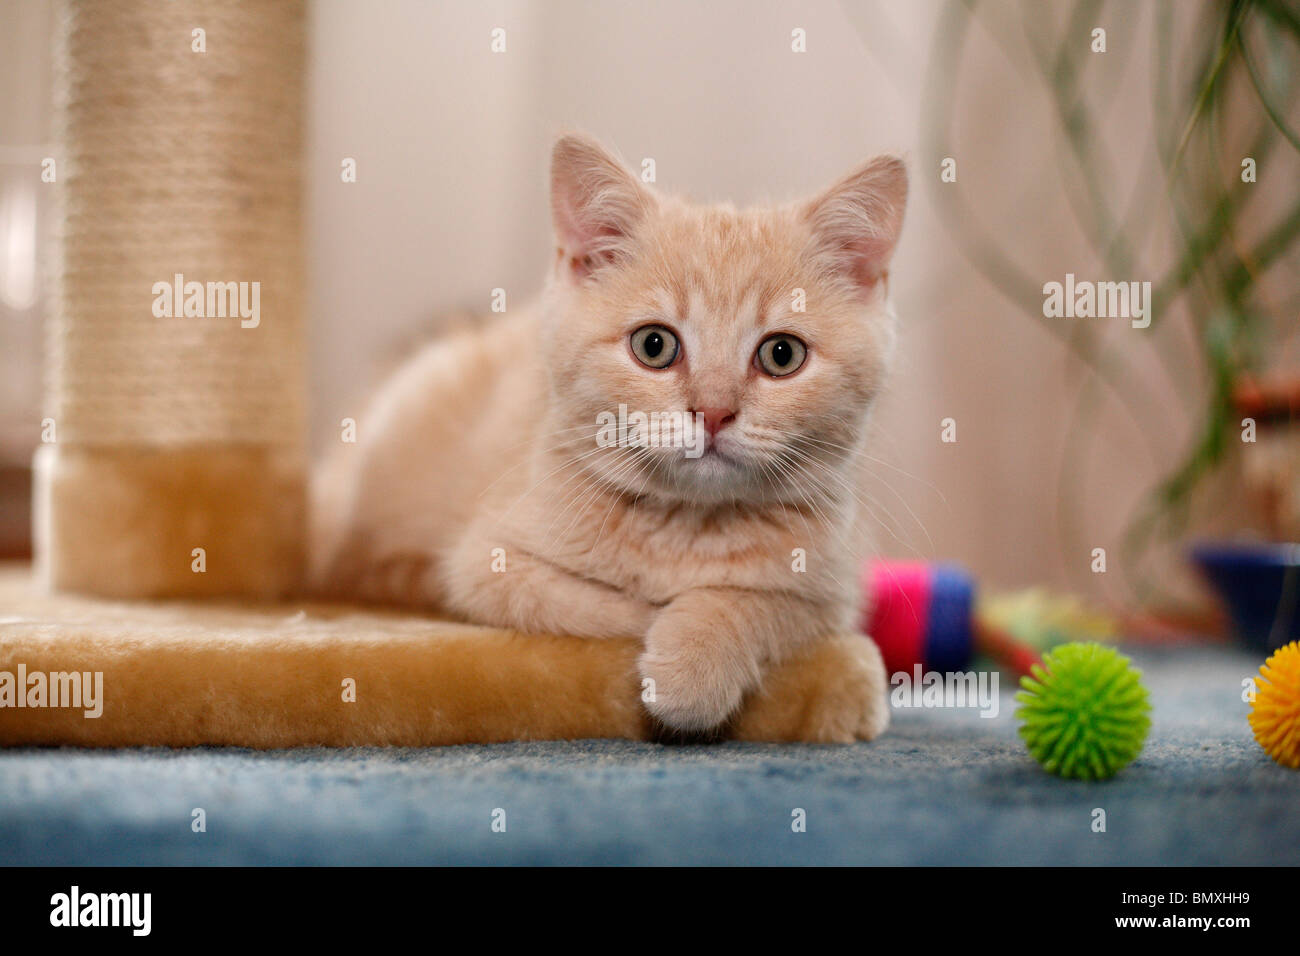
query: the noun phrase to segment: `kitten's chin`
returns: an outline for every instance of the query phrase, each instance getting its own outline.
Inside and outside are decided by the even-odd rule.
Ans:
[[[677,468],[695,482],[711,485],[723,485],[734,484],[747,475],[747,469],[732,455],[719,450],[716,446],[711,446],[697,457],[685,457],[677,464]]]
[[[664,504],[711,507],[726,504],[757,505],[781,500],[782,496],[765,475],[764,469],[733,449],[719,449],[712,446],[699,455],[685,455],[680,450],[653,452],[654,462],[646,467],[615,464],[611,469],[601,468],[608,482],[625,494],[654,499]]]
[[[759,471],[733,451],[719,449],[712,445],[701,455],[694,457],[683,457],[672,462],[673,489],[681,502],[708,505],[727,503],[756,503],[765,497],[761,475]]]

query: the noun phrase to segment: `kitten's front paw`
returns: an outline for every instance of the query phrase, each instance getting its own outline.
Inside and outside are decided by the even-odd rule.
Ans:
[[[747,700],[734,725],[735,738],[754,741],[789,741],[843,743],[873,739],[886,728],[889,718],[886,675],[881,655],[872,640],[858,634],[822,639],[800,655],[772,669],[760,689]]]
[[[667,630],[657,625],[648,636],[646,649],[638,662],[642,679],[651,681],[643,695],[648,711],[669,729],[689,733],[699,733],[720,727],[738,708],[745,692],[758,678],[758,667],[744,648],[715,631],[710,632],[696,624]]]

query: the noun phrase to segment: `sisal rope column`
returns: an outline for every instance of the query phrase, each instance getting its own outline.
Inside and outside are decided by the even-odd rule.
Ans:
[[[301,571],[305,517],[305,399],[300,164],[303,137],[304,5],[300,0],[94,0],[69,0],[60,10],[57,59],[59,223],[52,310],[47,322],[47,414],[53,421],[53,438],[37,453],[35,531],[38,569],[49,586],[123,597],[196,594],[277,594],[296,587]]]

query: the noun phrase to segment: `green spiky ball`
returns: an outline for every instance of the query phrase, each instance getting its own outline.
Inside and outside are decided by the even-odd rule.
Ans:
[[[1022,690],[1016,694],[1019,732],[1033,757],[1048,771],[1067,778],[1086,780],[1108,779],[1133,760],[1142,749],[1150,726],[1148,693],[1140,681],[1140,672],[1131,666],[1129,659],[1112,648],[1089,642],[1063,644],[1044,654],[1042,664],[1032,667],[1032,676],[1021,677]]]

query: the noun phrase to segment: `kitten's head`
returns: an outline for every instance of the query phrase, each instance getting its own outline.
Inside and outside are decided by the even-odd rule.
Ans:
[[[584,459],[584,464],[623,490],[703,503],[820,497],[835,489],[835,475],[863,439],[867,410],[882,381],[893,342],[893,321],[887,302],[888,265],[901,227],[907,191],[906,167],[895,157],[877,157],[810,201],[740,212],[729,206],[696,206],[652,192],[596,143],[581,136],[564,136],[554,145],[551,196],[557,245],[546,300],[546,349],[558,427],[574,429],[566,449],[572,456],[605,445]],[[656,447],[638,447],[635,411],[662,425]],[[608,448],[618,424],[632,416],[632,439]],[[672,413],[690,412],[690,428],[671,437]]]

